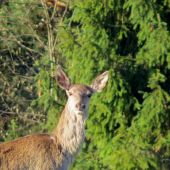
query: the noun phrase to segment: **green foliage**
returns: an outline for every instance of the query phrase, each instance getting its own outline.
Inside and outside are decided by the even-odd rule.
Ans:
[[[61,14],[64,12],[57,9],[54,12],[53,9],[46,5],[45,1],[38,1],[36,2],[32,0],[11,0],[10,3],[6,3],[6,5],[1,6],[0,18],[0,95],[0,130],[0,141],[8,141],[16,138],[19,136],[23,136],[31,133],[47,131],[47,127],[51,128],[54,123],[56,125],[60,111],[64,107],[57,99],[57,95],[62,93],[58,92],[54,78],[54,72],[55,66],[59,59],[62,64],[62,58],[55,47],[59,40],[57,38],[57,26],[62,20]],[[12,128],[13,126],[12,120],[15,120],[16,129]],[[55,118],[52,123],[50,123],[51,117]],[[47,123],[47,117],[50,116],[49,123]],[[37,84],[34,82],[37,81]]]
[[[169,1],[140,1],[142,0],[133,1],[129,0],[125,1],[120,0],[116,1],[107,0],[102,2],[101,0],[95,1],[88,0],[86,1],[77,1],[69,7],[74,8],[74,14],[70,20],[65,20],[63,27],[59,34],[61,41],[58,47],[60,47],[63,55],[67,58],[66,62],[70,66],[70,73],[75,82],[78,82],[90,84],[97,74],[109,69],[110,77],[106,90],[100,94],[96,94],[92,99],[87,122],[87,127],[86,140],[81,153],[75,161],[72,169],[158,169],[165,168],[167,165],[164,160],[169,160],[169,130],[170,126],[169,109],[169,53],[169,24],[168,20],[169,14]],[[68,27],[68,22],[72,22],[72,27]],[[76,28],[75,23],[81,23]]]
[[[72,10],[72,16],[62,11],[55,11],[43,4],[35,4],[32,0],[22,2],[18,0],[1,9],[0,17],[2,18],[0,28],[0,34],[1,38],[0,45],[1,55],[0,64],[1,78],[0,85],[1,95],[0,106],[2,115],[8,111],[8,128],[2,119],[0,123],[4,132],[1,132],[2,139],[7,141],[27,133],[38,131],[47,131],[51,132],[56,126],[61,112],[66,102],[66,97],[61,89],[57,85],[55,81],[55,69],[57,64],[65,65],[73,83],[85,83],[90,85],[97,75],[109,69],[109,81],[106,88],[102,93],[93,95],[86,125],[87,132],[83,148],[71,167],[71,169],[114,169],[118,170],[125,169],[169,169],[170,163],[170,157],[169,153],[170,149],[170,119],[169,115],[170,109],[169,105],[170,101],[169,88],[170,80],[170,48],[169,44],[170,36],[169,31],[170,25],[169,21],[170,13],[169,14],[170,0],[164,0],[160,1],[152,0],[145,1],[139,0],[104,0],[77,0],[70,2],[69,10]],[[23,110],[27,110],[28,114],[23,114]],[[24,132],[19,131],[24,127],[26,127]],[[27,67],[29,71],[22,73]],[[13,113],[13,117],[9,115],[10,111]],[[8,94],[9,86],[12,91]],[[37,82],[35,85],[33,79]]]

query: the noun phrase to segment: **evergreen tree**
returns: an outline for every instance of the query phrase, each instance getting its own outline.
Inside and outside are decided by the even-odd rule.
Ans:
[[[61,42],[59,45],[63,54],[67,59],[67,65],[72,76],[75,82],[88,83],[98,74],[106,70],[110,71],[110,78],[105,92],[93,98],[92,105],[89,112],[87,123],[87,134],[83,149],[81,153],[77,158],[72,169],[159,169],[166,168],[170,160],[169,157],[170,124],[169,111],[169,63],[170,58],[169,51],[169,24],[168,20],[169,16],[169,1],[144,1],[138,0],[134,1],[130,0],[124,1],[120,0],[92,1],[91,0],[83,1],[78,0],[70,7],[74,9],[74,15],[70,20],[66,20],[60,33]],[[68,23],[72,22],[72,28]],[[79,23],[77,27],[73,25]]]

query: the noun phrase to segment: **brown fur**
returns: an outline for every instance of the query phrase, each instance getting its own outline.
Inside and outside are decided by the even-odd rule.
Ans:
[[[51,136],[47,134],[35,134],[37,135],[32,135],[21,138],[18,139],[11,142],[5,143],[0,145],[0,169],[3,170],[28,170],[26,169],[33,170],[50,170],[55,169],[60,166],[59,163],[62,159],[62,157],[60,145],[57,141],[57,139],[54,135],[55,141],[49,137]]]
[[[97,78],[91,86],[83,85],[78,84],[72,85],[68,76],[61,66],[57,66],[56,79],[58,83],[61,87],[65,89],[68,96],[68,100],[65,108],[62,113],[58,124],[55,130],[50,134],[41,134],[29,135],[7,143],[0,144],[0,170],[69,170],[69,164],[72,163],[75,157],[79,152],[82,146],[85,136],[85,132],[84,125],[87,118],[87,114],[89,107],[89,101],[92,94],[99,91],[103,90],[106,85],[108,78],[108,72],[104,73]]]

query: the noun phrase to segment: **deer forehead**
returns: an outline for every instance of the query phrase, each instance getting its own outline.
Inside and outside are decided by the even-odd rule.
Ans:
[[[86,85],[76,84],[74,84],[70,86],[72,87],[68,88],[70,89],[68,90],[74,94],[78,94],[82,95],[85,94],[89,94],[93,92],[92,88]]]

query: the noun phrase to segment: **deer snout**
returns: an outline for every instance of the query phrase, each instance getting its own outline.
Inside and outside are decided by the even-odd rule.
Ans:
[[[85,104],[81,103],[77,103],[75,107],[76,107],[76,109],[81,111],[85,109]]]

